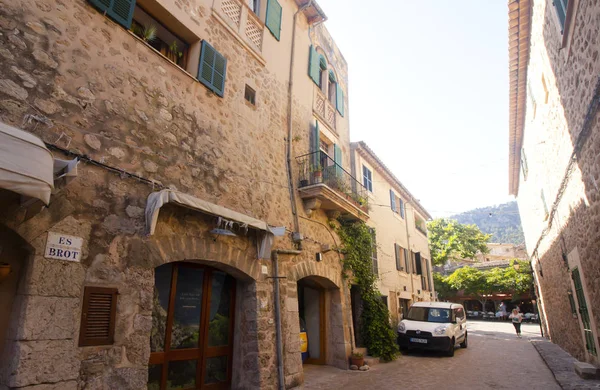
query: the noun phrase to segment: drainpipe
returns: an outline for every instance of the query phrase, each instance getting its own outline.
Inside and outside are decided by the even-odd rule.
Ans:
[[[285,277],[279,276],[278,269],[278,255],[281,254],[297,255],[301,253],[301,251],[295,250],[273,250],[272,253],[273,270],[274,302],[276,329],[276,350],[277,360],[278,382],[278,390],[284,390],[285,386],[284,375],[283,348],[282,342],[281,319],[280,297],[279,284],[279,279]]]
[[[293,181],[291,157],[292,135],[293,120],[292,116],[293,94],[293,76],[295,60],[295,47],[296,29],[297,15],[312,5],[312,0],[309,0],[307,4],[297,10],[293,17],[292,41],[291,46],[290,68],[289,73],[288,102],[288,132],[286,149],[288,180],[288,184],[290,195],[290,199],[294,223],[294,231],[299,233],[299,220],[297,212],[296,200]],[[298,242],[299,249],[301,249],[301,242]]]
[[[411,296],[413,299],[413,304],[415,300],[414,297],[415,296],[414,289],[414,285],[412,269],[413,265],[412,257],[412,253],[410,245],[410,238],[408,220],[408,214],[406,211],[406,205],[408,205],[411,203],[405,202],[405,219],[404,217],[407,236],[407,246],[409,251],[410,261],[410,271],[409,275],[411,286]],[[414,210],[413,213],[414,215]]]

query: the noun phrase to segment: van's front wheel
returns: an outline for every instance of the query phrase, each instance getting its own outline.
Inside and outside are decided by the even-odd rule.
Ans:
[[[450,343],[449,348],[446,352],[446,354],[448,357],[452,357],[454,356],[455,344],[455,340],[456,339],[452,338]]]

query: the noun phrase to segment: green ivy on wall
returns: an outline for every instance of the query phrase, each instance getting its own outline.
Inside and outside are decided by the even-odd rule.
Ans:
[[[371,232],[363,222],[352,222],[339,219],[340,225],[337,231],[342,241],[342,249],[344,253],[343,268],[343,277],[349,279],[349,284],[358,286],[363,302],[363,310],[361,316],[362,324],[361,333],[370,354],[386,361],[390,361],[396,358],[398,351],[396,340],[396,334],[390,323],[390,315],[388,309],[382,300],[380,294],[375,285],[377,276],[373,272],[372,262],[371,258],[373,245]]]

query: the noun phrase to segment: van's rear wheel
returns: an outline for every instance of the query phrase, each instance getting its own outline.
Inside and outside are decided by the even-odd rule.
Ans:
[[[455,340],[453,337],[450,343],[449,349],[446,351],[446,355],[450,357],[452,357],[454,356],[455,344]]]
[[[467,340],[468,336],[467,332],[465,332],[465,336],[463,342],[459,344],[461,348],[465,348],[465,350],[468,346],[468,342]]]

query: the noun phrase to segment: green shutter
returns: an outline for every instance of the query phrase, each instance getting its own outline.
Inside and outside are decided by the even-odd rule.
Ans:
[[[130,29],[136,0],[87,0],[93,5],[100,10],[104,12],[116,22],[128,29]]]
[[[222,98],[224,94],[224,87],[226,76],[226,68],[227,62],[226,58],[219,53],[209,44],[205,41],[203,41],[201,51],[198,74],[197,79],[203,84]]]
[[[336,107],[338,111],[343,118],[344,115],[344,96],[343,91],[338,82],[336,85],[337,86],[336,97]]]
[[[340,147],[336,144],[334,144],[334,161],[336,164],[336,176],[339,178],[343,177],[342,176],[342,152]]]
[[[320,86],[320,56],[315,47],[311,45],[310,48],[308,73],[309,75],[316,85]]]
[[[266,12],[266,25],[274,37],[279,41],[280,39],[281,24],[282,16],[282,8],[277,0],[268,0]]]
[[[318,121],[317,121],[314,128],[313,127],[312,138],[312,145],[313,159],[312,163],[313,169],[317,169],[319,168],[320,160],[320,132],[319,128]]]

